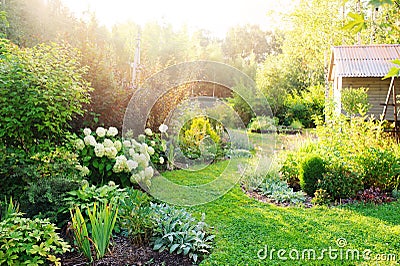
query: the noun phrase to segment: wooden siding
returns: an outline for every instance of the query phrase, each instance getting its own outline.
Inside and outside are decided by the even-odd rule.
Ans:
[[[346,88],[350,87],[355,88],[361,88],[359,87],[369,88],[368,93],[371,106],[370,110],[368,114],[372,114],[379,119],[382,113],[383,109],[383,105],[382,105],[385,101],[389,86],[390,82],[390,79],[383,80],[380,78],[362,78],[356,77],[358,78],[342,78],[342,88]],[[387,120],[393,120],[393,106],[388,106],[386,117]],[[396,95],[400,95],[400,82],[399,78],[395,78],[395,83]],[[392,103],[392,95],[391,95],[389,103]]]

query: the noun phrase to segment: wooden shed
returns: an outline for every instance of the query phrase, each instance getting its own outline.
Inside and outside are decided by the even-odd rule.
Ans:
[[[394,65],[391,60],[400,59],[400,44],[386,45],[369,45],[339,46],[333,47],[330,62],[328,76],[328,80],[333,83],[332,91],[331,95],[335,103],[336,113],[342,112],[341,105],[341,92],[342,88],[361,88],[359,87],[369,88],[368,92],[369,100],[371,107],[368,114],[373,114],[376,118],[380,118],[384,108],[383,104],[386,100],[391,82],[391,78],[383,80],[382,79]],[[395,95],[398,95],[400,91],[400,79],[396,77],[393,81]],[[386,118],[393,121],[393,105],[387,107],[387,113]],[[393,97],[390,93],[389,103],[393,103]]]

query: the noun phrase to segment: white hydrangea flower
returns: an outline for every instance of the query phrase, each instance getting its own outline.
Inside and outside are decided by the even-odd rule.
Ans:
[[[155,152],[154,148],[150,146],[149,148],[148,146],[148,153],[149,155],[153,155]]]
[[[159,127],[159,131],[162,133],[166,133],[167,129],[168,131],[168,126],[164,124],[161,124]]]
[[[91,131],[92,132],[90,128],[85,128],[83,131],[84,135],[86,136],[91,135]]]
[[[113,167],[113,172],[115,173],[119,173],[125,171],[125,169],[128,169],[127,164],[127,160],[125,156],[123,155],[119,155],[121,156],[116,157],[116,161],[114,166]]]
[[[131,171],[137,168],[138,167],[138,163],[136,161],[132,160],[128,160],[127,162],[128,170]]]
[[[127,140],[124,140],[123,142],[123,146],[126,148],[130,148],[132,146],[131,141]]]
[[[146,128],[144,132],[145,132],[146,135],[151,136],[153,135],[152,130],[150,128]]]
[[[114,159],[116,156],[118,152],[114,146],[113,147],[109,147],[105,148],[105,155],[110,159]]]
[[[139,137],[138,138],[139,142],[143,142],[142,143],[144,142],[146,137],[144,136],[146,135],[141,134],[137,136]]]
[[[110,182],[109,180],[108,186],[116,186],[115,182],[111,180]]]
[[[87,136],[85,136],[84,138],[84,142],[88,147],[89,145],[93,146],[97,143],[95,138],[93,137],[95,136],[89,135]]]
[[[149,161],[149,159],[144,155],[146,154],[140,154],[135,161],[137,161],[140,167],[141,166],[143,168],[144,168],[148,167]]]
[[[162,157],[159,158],[159,163],[162,164],[164,163],[164,158]]]
[[[85,145],[84,141],[81,139],[77,139],[75,142],[75,147],[77,150],[81,150],[84,149]]]
[[[116,148],[118,152],[122,149],[122,145],[121,141],[117,140],[116,139],[113,144],[115,148]]]
[[[94,151],[96,156],[101,158],[102,157],[104,156],[105,152],[105,148],[103,144],[99,143],[97,143],[94,147]]]
[[[149,178],[153,177],[154,173],[154,169],[153,168],[149,166],[150,167],[146,167],[144,171],[145,178]]]
[[[155,141],[152,141],[150,142],[151,146],[155,146],[156,145]]]
[[[109,127],[109,129],[107,131],[107,136],[111,136],[113,137],[117,135],[118,133],[118,129],[115,127]]]
[[[132,149],[129,149],[128,153],[129,151],[129,155],[132,159],[133,157],[134,159],[135,155],[138,155],[135,150],[135,149],[131,148]]]
[[[140,151],[142,153],[147,153],[148,152],[148,148],[149,148],[147,144],[146,143],[142,143],[144,144],[141,144]]]
[[[96,133],[98,137],[104,137],[106,134],[106,129],[102,127],[98,127],[96,130]]]
[[[137,149],[139,149],[141,146],[140,142],[139,144],[135,139],[132,139],[131,142],[133,147]],[[142,136],[144,136],[143,134]]]
[[[114,142],[113,144],[112,140],[106,138],[107,139],[104,139],[103,143],[105,145],[103,146],[107,148],[114,147]]]

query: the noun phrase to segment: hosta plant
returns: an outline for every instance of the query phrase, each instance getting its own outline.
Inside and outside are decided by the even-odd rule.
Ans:
[[[156,225],[154,230],[154,234],[152,239],[153,249],[161,252],[167,250],[171,253],[183,254],[188,256],[196,263],[201,256],[208,254],[212,246],[214,235],[210,235],[207,231],[207,225],[204,221],[204,214],[201,221],[199,222],[183,209],[177,209],[165,204],[151,204],[153,211],[154,209],[154,214],[153,218]]]
[[[286,182],[277,178],[266,178],[260,186],[259,189],[261,193],[277,203],[281,203],[298,204],[305,202],[305,195],[302,191],[294,192],[292,187],[291,189]]]

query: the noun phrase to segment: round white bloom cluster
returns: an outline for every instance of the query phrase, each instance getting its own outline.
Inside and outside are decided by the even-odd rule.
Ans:
[[[95,138],[93,137],[95,136],[89,135],[88,135],[84,137],[84,142],[87,146],[91,145],[89,146],[95,146],[96,144],[97,143]]]
[[[144,132],[145,132],[146,135],[151,136],[153,135],[152,130],[150,128],[146,128]]]
[[[114,127],[109,127],[109,129],[107,131],[106,135],[109,136],[113,137],[117,135],[118,133],[118,129]]]
[[[106,129],[102,127],[98,127],[96,130],[96,133],[99,138],[100,136],[100,138],[105,136],[107,132],[107,131]]]
[[[89,167],[83,166],[82,166],[79,164],[78,163],[75,167],[80,173],[81,176],[84,177],[88,175],[89,175],[90,171],[88,168]]]
[[[80,139],[77,139],[75,142],[75,146],[77,150],[81,150],[84,149],[85,145],[84,141]]]
[[[161,124],[159,127],[159,131],[162,133],[166,133],[168,129],[168,126],[164,124]]]

